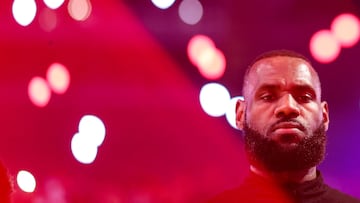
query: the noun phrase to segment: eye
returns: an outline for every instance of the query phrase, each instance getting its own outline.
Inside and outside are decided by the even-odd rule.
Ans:
[[[313,100],[313,96],[310,94],[303,94],[296,97],[298,101],[298,102],[303,103],[307,103]]]
[[[275,96],[272,94],[265,94],[261,96],[260,95],[260,99],[267,102],[274,101],[275,100]]]

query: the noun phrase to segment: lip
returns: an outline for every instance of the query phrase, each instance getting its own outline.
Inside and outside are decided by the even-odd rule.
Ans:
[[[282,122],[278,124],[277,124],[272,128],[272,132],[279,131],[304,131],[304,128],[300,123],[296,122]]]

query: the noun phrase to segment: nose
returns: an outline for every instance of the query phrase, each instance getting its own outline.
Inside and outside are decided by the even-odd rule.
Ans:
[[[275,113],[276,117],[281,118],[295,118],[299,116],[300,112],[300,110],[297,102],[291,94],[286,94],[282,96],[278,101],[277,108],[276,106]]]

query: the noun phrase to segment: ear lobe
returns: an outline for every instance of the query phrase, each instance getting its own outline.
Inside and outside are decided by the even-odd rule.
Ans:
[[[329,126],[329,111],[327,101],[326,103],[325,101],[321,103],[323,115],[323,121],[325,126],[325,130],[327,131]]]
[[[245,116],[244,110],[245,112],[245,102],[242,100],[238,100],[236,104],[236,110],[235,108],[236,114],[236,125],[238,129],[243,130],[244,126]]]

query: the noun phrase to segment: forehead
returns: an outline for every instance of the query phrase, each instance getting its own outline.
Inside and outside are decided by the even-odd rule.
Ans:
[[[262,59],[255,63],[252,67],[249,73],[248,78],[248,85],[249,89],[255,89],[264,84],[264,83],[277,84],[285,86],[292,85],[306,85],[312,87],[320,95],[320,84],[319,79],[315,71],[308,62],[302,59],[286,56],[277,56],[274,57]]]

